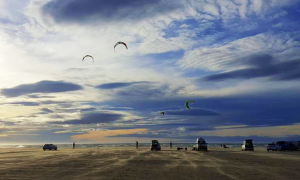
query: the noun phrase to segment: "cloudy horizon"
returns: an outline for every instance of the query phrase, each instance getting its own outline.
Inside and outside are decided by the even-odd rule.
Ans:
[[[240,142],[247,138],[252,138],[256,142],[271,142],[279,140],[300,140],[300,112],[298,108],[300,97],[300,0],[271,0],[267,2],[259,0],[181,0],[174,2],[170,0],[110,0],[25,0],[21,2],[17,0],[0,0],[0,73],[0,144],[61,143],[72,142],[85,143],[148,142],[152,139],[157,139],[163,142],[194,142],[197,137],[203,137],[209,142]],[[185,107],[186,100],[194,100],[190,110]],[[128,50],[121,44],[114,49],[114,45],[120,41],[126,42]],[[93,55],[94,61],[88,57],[82,62],[84,55]]]

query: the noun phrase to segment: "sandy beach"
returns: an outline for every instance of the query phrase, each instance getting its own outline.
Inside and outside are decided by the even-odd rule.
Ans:
[[[85,180],[108,179],[185,179],[220,179],[224,180],[229,179],[252,179],[258,180],[261,179],[283,180],[281,179],[300,179],[300,152],[266,152],[265,149],[257,149],[253,152],[243,152],[236,148],[228,149],[211,149],[207,152],[186,151],[182,150],[178,151],[173,148],[172,150],[166,148],[161,151],[151,151],[147,148],[142,148],[137,150],[134,148],[102,148],[98,149],[60,149],[57,151],[44,151],[40,149],[0,149],[0,180],[21,179],[56,179]]]

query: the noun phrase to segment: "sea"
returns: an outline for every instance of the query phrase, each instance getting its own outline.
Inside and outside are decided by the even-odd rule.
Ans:
[[[76,142],[76,149],[86,149],[91,148],[91,149],[95,148],[116,147],[136,147],[136,143],[123,143],[103,144],[77,144]],[[35,149],[42,148],[44,144],[26,145],[18,144],[20,145],[0,145],[0,148],[31,148]],[[208,148],[217,148],[222,146],[220,145],[225,145],[230,148],[234,148],[241,147],[241,143],[208,143]],[[173,148],[182,147],[192,148],[195,143],[172,143]],[[55,145],[59,148],[65,149],[72,148],[72,143],[68,144],[53,144]],[[257,143],[253,145],[255,146],[253,147],[266,147],[268,143]],[[138,143],[139,147],[150,147],[151,143]],[[167,143],[161,143],[162,149],[165,147],[165,148],[169,148],[171,144]]]

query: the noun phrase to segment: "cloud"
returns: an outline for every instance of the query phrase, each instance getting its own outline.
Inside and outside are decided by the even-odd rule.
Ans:
[[[230,129],[226,129],[210,131],[201,131],[200,134],[206,136],[250,136],[255,134],[255,135],[259,136],[278,137],[287,137],[292,135],[299,136],[300,134],[299,129],[300,125],[298,124],[296,125],[281,126],[265,127],[258,127],[244,128]]]
[[[247,37],[232,41],[228,43],[222,44],[215,44],[211,47],[203,47],[197,48],[193,50],[185,52],[184,57],[177,63],[183,68],[190,68],[199,69],[207,71],[231,71],[248,68],[252,65],[248,63],[245,63],[245,58],[248,62],[248,58],[255,56],[259,54],[265,54],[276,57],[276,60],[279,62],[283,61],[294,60],[299,57],[299,47],[300,43],[298,41],[299,36],[297,35],[286,33],[285,34],[279,33],[275,34],[269,33],[264,33],[256,35]]]
[[[92,108],[84,108],[80,109],[80,112],[84,112],[93,111],[97,110],[97,108],[90,107]]]
[[[196,108],[192,109],[188,109],[190,110],[186,109],[176,110],[165,111],[166,115],[171,115],[188,116],[211,116],[220,115],[222,114],[209,110],[202,109]]]
[[[145,84],[141,84],[139,85],[129,86],[129,87],[122,89],[116,92],[116,95],[120,97],[129,98],[137,97],[145,99],[154,99],[158,98],[161,99],[168,96],[176,95],[179,91],[183,89],[183,87],[179,87],[173,88],[168,85],[163,85]]]
[[[49,114],[54,112],[54,111],[48,108],[42,108],[41,111],[42,114]]]
[[[83,114],[80,119],[71,120],[60,122],[51,122],[54,124],[75,124],[73,125],[80,124],[90,124],[105,123],[109,123],[114,122],[118,120],[123,120],[121,119],[125,116],[121,114],[117,114],[106,112],[93,112],[95,113],[91,113]]]
[[[41,81],[36,83],[30,84],[25,84],[13,87],[14,88],[10,88],[2,89],[0,93],[7,97],[15,97],[19,96],[24,95],[35,93],[55,93],[73,91],[82,90],[83,88],[82,86],[72,83],[61,81]]]
[[[29,102],[23,101],[25,102],[18,102],[4,103],[3,104],[19,105],[26,106],[39,106],[40,104],[41,103],[33,102]]]
[[[144,83],[150,83],[146,81],[142,81],[140,82],[130,82],[126,83],[124,82],[108,83],[102,84],[98,86],[96,86],[96,88],[101,89],[114,89],[123,87],[127,87],[133,85]]]
[[[121,21],[133,19],[138,20],[166,13],[178,8],[178,4],[173,2],[168,4],[169,1],[157,0],[121,0],[123,1],[115,0],[66,0],[62,1],[58,0],[54,0],[49,2],[43,6],[42,11],[44,13],[52,16],[56,22],[60,23],[64,22],[79,23],[86,23],[92,21],[115,21],[113,20]]]
[[[223,73],[207,76],[203,78],[204,80],[209,81],[221,81],[229,79],[248,79],[264,77],[271,77],[273,81],[274,80],[299,80],[300,78],[300,71],[299,73],[300,65],[300,60],[289,61],[276,63],[272,56],[268,55],[263,55],[259,56],[252,56],[249,61],[248,64],[253,67]]]
[[[89,134],[84,134],[76,135],[72,136],[73,139],[78,140],[83,140],[81,139],[87,140],[91,140],[95,142],[101,142],[101,141],[106,139],[107,137],[111,137],[123,135],[138,134],[145,133],[149,130],[147,129],[129,129],[123,130],[125,129],[121,129],[117,130],[110,130],[94,131],[87,133]]]
[[[55,98],[55,96],[45,96],[33,94],[32,95],[28,95],[29,98],[37,99],[40,98]]]

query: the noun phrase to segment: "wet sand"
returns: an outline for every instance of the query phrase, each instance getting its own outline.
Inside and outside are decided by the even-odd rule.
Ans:
[[[300,180],[300,151],[294,152],[268,152],[264,149],[257,149],[253,152],[243,152],[238,149],[209,149],[208,152],[185,150],[178,151],[173,148],[172,150],[166,148],[161,151],[151,151],[147,148],[142,148],[137,150],[133,148],[102,148],[98,149],[60,149],[57,151],[45,151],[38,149],[0,149],[0,180],[26,180],[39,179],[48,180],[52,179],[59,180],[64,179],[69,180],[126,179],[144,180],[145,179],[181,179],[186,180],[197,179],[228,180],[232,179],[251,180],[269,179],[273,180],[294,179]]]

